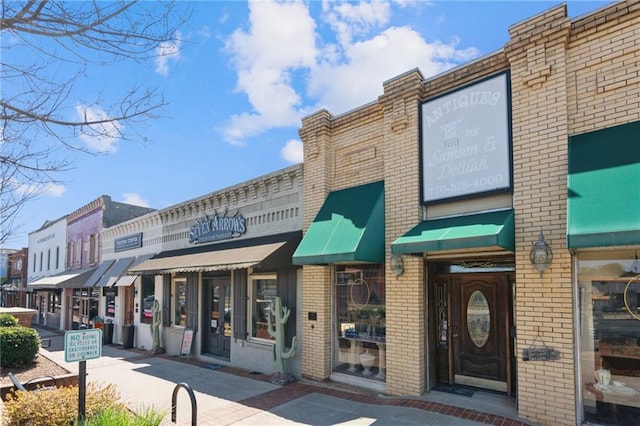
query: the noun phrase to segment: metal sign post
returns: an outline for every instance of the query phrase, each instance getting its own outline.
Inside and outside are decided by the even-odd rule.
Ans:
[[[102,329],[85,329],[87,330],[67,331],[65,334],[64,348],[65,362],[79,362],[79,377],[78,383],[79,387],[78,406],[78,421],[80,425],[84,424],[86,397],[86,360],[100,358],[102,351]]]

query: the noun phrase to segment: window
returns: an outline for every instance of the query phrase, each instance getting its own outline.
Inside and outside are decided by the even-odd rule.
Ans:
[[[82,264],[82,238],[78,238],[77,241],[76,246],[75,263],[79,268]]]
[[[59,246],[57,246],[56,248],[56,252],[55,267],[57,271],[59,268],[59,252],[60,254]]]
[[[68,241],[66,251],[65,267],[66,269],[70,269],[72,264],[73,248],[73,243]]]
[[[104,292],[106,305],[105,316],[108,317],[115,317],[115,306],[116,300],[118,293],[118,287],[104,287]]]
[[[152,310],[153,304],[155,300],[154,283],[154,276],[141,276],[142,284],[141,288],[142,292],[142,306],[140,322],[142,323],[151,324],[152,322]]]
[[[278,295],[277,281],[275,275],[266,275],[262,276],[253,276],[250,280],[250,306],[249,310],[250,316],[249,320],[251,337],[274,340],[276,339],[268,333],[268,317],[272,315],[271,308],[272,303]],[[271,316],[272,323],[275,327],[275,323]]]
[[[39,271],[41,272],[43,269],[43,252],[40,252],[40,262]]]
[[[336,265],[334,283],[335,289],[335,310],[336,314],[335,331],[338,343],[335,347],[334,360],[334,371],[384,381],[386,365],[386,304],[385,273],[383,265],[355,264],[353,265]]]
[[[640,424],[640,299],[640,262],[633,250],[621,251],[592,252],[578,253],[578,298],[580,305],[580,379],[582,387],[584,418],[586,422],[607,425]]]
[[[36,272],[36,268],[37,258],[35,252],[33,255],[33,272]]]
[[[51,249],[48,249],[47,258],[47,270],[50,270],[51,268]]]
[[[178,326],[186,326],[187,314],[186,300],[187,284],[186,279],[180,278],[182,279],[174,279],[172,283],[172,299],[173,325]]]
[[[97,262],[97,241],[96,234],[92,234],[89,238],[89,263],[93,265]]]
[[[71,317],[72,323],[72,329],[89,328],[93,328],[95,317],[98,316],[99,296],[98,288],[94,288],[88,289],[84,288],[82,289],[74,289],[72,299],[72,313]]]

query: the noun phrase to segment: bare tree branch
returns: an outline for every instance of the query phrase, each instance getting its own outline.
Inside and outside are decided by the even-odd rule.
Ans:
[[[140,129],[159,116],[165,102],[157,87],[145,88],[133,81],[133,87],[115,95],[108,93],[109,102],[96,89],[92,99],[83,99],[88,95],[78,87],[90,80],[92,67],[107,67],[117,62],[146,63],[157,58],[163,45],[179,42],[179,29],[190,18],[191,6],[187,3],[169,1],[155,2],[125,0],[105,2],[96,0],[73,2],[27,0],[23,1],[3,1],[0,6],[0,39],[2,51],[0,58],[0,78],[2,82],[0,99],[0,246],[20,228],[19,213],[25,204],[44,193],[49,185],[59,183],[56,177],[73,167],[68,157],[71,151],[95,155],[103,153],[83,143],[83,137],[103,140],[147,141]],[[101,87],[100,82],[94,82],[94,87]]]

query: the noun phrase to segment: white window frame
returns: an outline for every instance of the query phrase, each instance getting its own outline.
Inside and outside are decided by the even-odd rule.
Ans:
[[[182,328],[186,328],[186,311],[187,289],[187,282],[186,278],[182,277],[180,278],[173,278],[171,284],[171,322],[172,326]],[[177,324],[175,320],[176,320],[176,316],[179,305],[178,304],[178,285],[184,285],[185,296],[184,303],[185,310],[184,319],[184,324]]]
[[[275,284],[276,292],[277,297],[279,288],[277,280],[277,275],[274,273],[269,273],[267,274],[253,274],[249,276],[247,294],[247,332],[249,340],[257,340],[257,341],[273,343],[276,338],[258,337],[257,334],[257,330],[254,330],[254,316],[257,316],[254,312],[254,307],[256,303],[255,284],[256,281],[267,280],[273,280]]]

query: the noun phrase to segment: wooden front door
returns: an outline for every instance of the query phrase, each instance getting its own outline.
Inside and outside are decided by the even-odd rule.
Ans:
[[[450,296],[451,318],[451,353],[450,358],[453,362],[453,377],[455,383],[468,385],[500,391],[511,394],[511,348],[509,332],[511,326],[512,310],[508,274],[461,274],[451,276]]]
[[[203,336],[206,341],[204,346],[210,354],[226,358],[230,358],[231,324],[232,313],[231,304],[231,292],[230,277],[205,278],[204,283],[206,302],[206,311],[208,314],[205,318],[204,328],[205,332]]]

